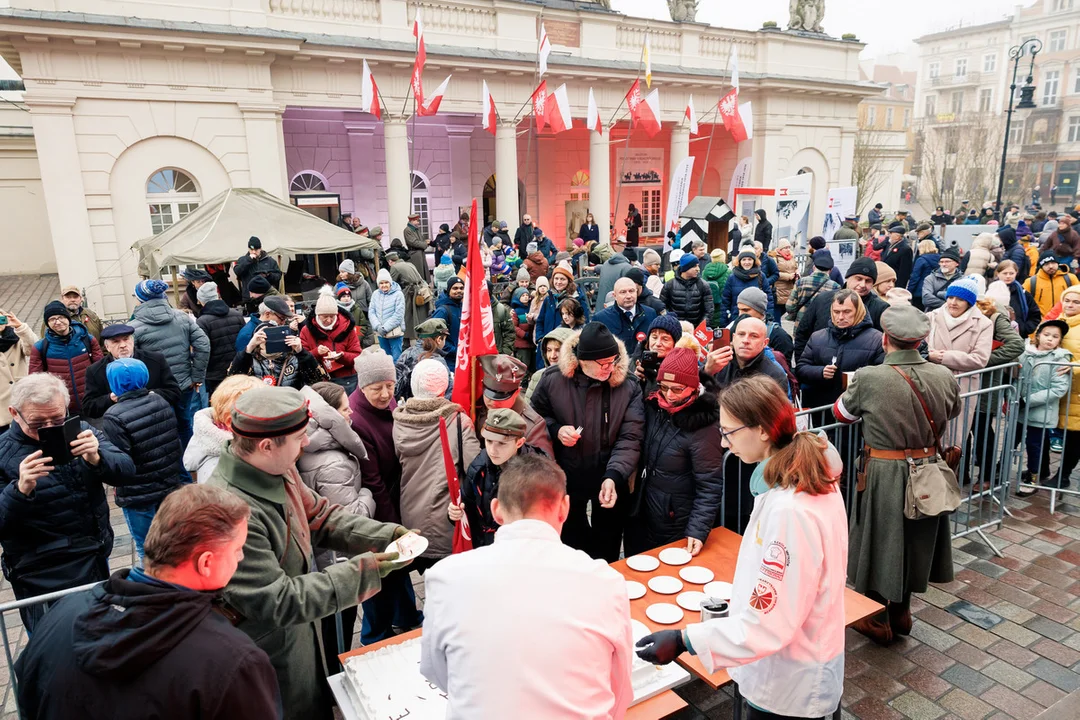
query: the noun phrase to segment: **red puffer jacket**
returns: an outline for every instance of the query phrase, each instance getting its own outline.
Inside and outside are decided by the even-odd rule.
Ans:
[[[333,328],[328,331],[319,326],[315,315],[304,324],[299,335],[302,347],[323,364],[332,378],[347,377],[355,374],[354,360],[361,352],[361,347],[352,316],[339,308],[337,319]],[[332,352],[340,352],[341,356],[333,360],[329,360],[318,352],[319,345],[325,346]]]
[[[81,414],[86,385],[86,371],[92,363],[102,359],[103,355],[97,340],[79,323],[72,323],[70,333],[66,336],[60,336],[51,330],[47,330],[46,337],[36,343],[32,350],[29,362],[29,373],[46,372],[60,378],[64,383],[70,395],[69,411],[74,414]]]

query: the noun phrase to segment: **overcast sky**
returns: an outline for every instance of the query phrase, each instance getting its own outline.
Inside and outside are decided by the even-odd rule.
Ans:
[[[961,23],[967,25],[991,22],[1013,13],[1017,3],[1026,6],[1033,4],[1030,0],[881,0],[825,0],[823,28],[827,34],[837,37],[851,32],[868,45],[863,52],[863,58],[874,58],[887,53],[914,50],[911,39]],[[759,29],[764,21],[772,20],[786,28],[788,19],[788,0],[756,0],[749,2],[738,0],[699,0],[697,20],[716,26],[740,29]],[[670,20],[666,0],[611,0],[612,8],[629,15]]]

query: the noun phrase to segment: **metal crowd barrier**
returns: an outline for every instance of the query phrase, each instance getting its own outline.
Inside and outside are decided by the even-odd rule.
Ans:
[[[1025,403],[1017,423],[1017,437],[1011,446],[1019,468],[1026,456],[1028,461],[1025,465],[1029,467],[1034,464],[1036,468],[1038,484],[1022,481],[1022,476],[1017,472],[1018,488],[1036,489],[1050,493],[1050,512],[1054,513],[1059,494],[1080,496],[1080,489],[1062,486],[1069,483],[1069,477],[1064,476],[1064,469],[1080,440],[1080,430],[1070,431],[1067,426],[1072,404],[1072,390],[1080,381],[1080,362],[1040,362],[1034,364],[1029,377],[1025,378],[1019,396],[1026,399],[1032,394],[1031,380],[1043,368],[1052,373],[1073,374],[1063,396],[1049,401],[1058,407],[1054,415],[1056,419],[1051,427],[1030,426],[1031,406]],[[1059,455],[1056,471],[1050,469],[1053,452],[1049,447],[1051,440],[1060,431],[1063,448]],[[1034,443],[1027,443],[1028,431],[1033,431],[1033,439],[1037,438],[1041,447],[1040,458],[1033,463],[1027,454],[1033,449]],[[1062,416],[1065,420],[1065,428],[1057,429]]]
[[[952,539],[977,534],[997,556],[1002,554],[985,533],[988,528],[1000,526],[1006,512],[1005,499],[1018,465],[1019,453],[1015,450],[1018,401],[1018,362],[955,376],[961,384],[961,413],[949,423],[943,438],[943,444],[960,446],[963,452],[957,474],[962,493],[962,504],[952,515]],[[856,477],[863,445],[862,421],[844,425],[834,419],[831,405],[799,410],[796,415],[801,427],[808,423],[811,430],[824,432],[840,453],[844,463],[841,491],[849,514],[855,497]],[[729,452],[724,455],[724,491],[717,523],[741,534],[748,522],[753,503],[748,484],[754,468],[741,462]],[[1080,430],[1076,441],[1080,444]]]

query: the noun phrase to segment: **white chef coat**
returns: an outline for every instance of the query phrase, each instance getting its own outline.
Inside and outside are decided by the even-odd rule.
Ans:
[[[623,577],[609,566],[563,544],[556,530],[544,521],[524,519],[499,528],[492,545],[443,558],[425,574],[425,600],[420,671],[449,696],[447,717],[465,720],[570,720],[597,720],[623,717],[633,698],[630,674],[632,646],[628,598]]]
[[[845,632],[844,599],[848,544],[847,520],[840,491],[814,496],[791,489],[774,488],[755,498],[753,511],[740,547],[733,584],[729,617],[686,626],[685,637],[710,673],[726,667],[746,700],[771,713],[798,717],[821,717],[831,714],[839,704],[843,688]]]

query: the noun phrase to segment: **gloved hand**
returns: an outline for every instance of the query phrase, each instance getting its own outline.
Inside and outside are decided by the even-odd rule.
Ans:
[[[662,665],[670,663],[687,650],[681,630],[663,630],[643,637],[636,643],[637,655],[642,659],[653,664]]]
[[[403,562],[398,560],[399,553],[395,552],[390,552],[386,553],[375,553],[374,556],[377,562],[377,568],[381,579],[384,578],[390,573],[407,565],[411,560]]]
[[[407,527],[399,525],[394,531],[393,535],[392,540],[396,540],[410,532],[410,531]]]

